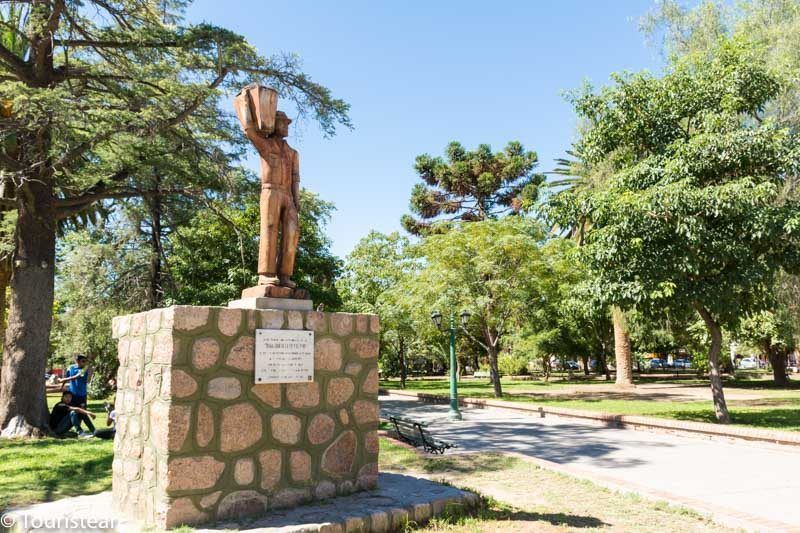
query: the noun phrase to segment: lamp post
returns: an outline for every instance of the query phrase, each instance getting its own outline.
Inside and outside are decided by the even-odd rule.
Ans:
[[[451,313],[449,319],[449,327],[446,328],[449,333],[450,349],[450,408],[448,416],[451,420],[462,420],[462,415],[459,409],[458,402],[457,379],[456,342],[456,331],[455,314]],[[435,310],[430,316],[439,331],[444,331],[442,327],[442,314]],[[462,329],[465,328],[470,316],[467,311],[463,311],[460,315]]]

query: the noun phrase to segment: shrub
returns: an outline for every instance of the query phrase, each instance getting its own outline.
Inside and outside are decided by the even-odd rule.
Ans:
[[[528,373],[528,359],[522,355],[508,354],[501,354],[498,358],[498,365],[500,373],[507,376],[520,375],[524,375]]]

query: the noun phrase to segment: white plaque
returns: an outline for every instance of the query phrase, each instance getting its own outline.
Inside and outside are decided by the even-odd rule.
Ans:
[[[255,344],[255,383],[285,383],[308,382],[313,381],[314,371],[314,332],[301,330],[285,330],[257,329]]]

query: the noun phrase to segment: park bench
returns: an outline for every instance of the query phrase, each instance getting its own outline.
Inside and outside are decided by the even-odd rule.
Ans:
[[[427,424],[423,422],[408,419],[397,416],[389,416],[389,420],[393,425],[399,439],[415,447],[422,447],[426,452],[442,454],[449,448],[456,448],[455,444],[435,439],[426,428]]]

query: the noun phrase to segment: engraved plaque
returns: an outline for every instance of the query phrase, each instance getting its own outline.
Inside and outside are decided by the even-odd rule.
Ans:
[[[257,329],[255,341],[255,383],[285,383],[308,382],[313,381],[314,371],[314,331]]]

